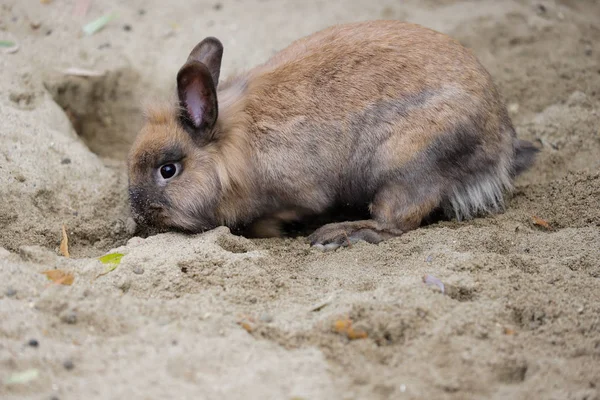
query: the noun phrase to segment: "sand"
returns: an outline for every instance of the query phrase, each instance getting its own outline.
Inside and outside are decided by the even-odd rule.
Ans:
[[[600,399],[600,2],[591,0],[531,1],[260,1],[94,1],[85,18],[73,16],[73,1],[3,1],[0,5],[0,40],[13,40],[21,46],[15,53],[0,53],[0,380],[0,399],[199,399],[350,399],[423,398]],[[326,253],[310,248],[303,237],[255,240],[234,236],[224,227],[200,235],[164,234],[138,238],[127,208],[125,154],[139,127],[144,102],[171,96],[176,72],[192,47],[202,38],[213,34],[224,42],[223,78],[261,62],[297,38],[334,23],[389,17],[416,22],[452,35],[475,52],[498,84],[520,136],[543,149],[535,166],[519,179],[505,213],[465,222],[440,221],[375,246],[364,243]],[[95,35],[83,36],[81,25],[114,10],[119,16]],[[40,272],[56,268],[74,275],[73,285],[53,284]],[[116,252],[124,254],[120,264],[110,273],[97,257]],[[62,73],[73,66],[103,72],[101,77],[75,77]],[[65,258],[58,251],[63,223],[69,235],[71,258]],[[445,293],[422,282],[425,274],[439,278],[445,285]],[[351,319],[355,340],[333,328]],[[546,221],[550,229],[534,223],[534,216]]]

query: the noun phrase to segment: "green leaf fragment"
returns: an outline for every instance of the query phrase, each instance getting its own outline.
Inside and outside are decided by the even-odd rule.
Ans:
[[[13,374],[4,381],[5,385],[14,384],[24,384],[34,380],[38,378],[39,374],[39,369],[30,369],[24,371]]]
[[[11,48],[9,47],[13,47],[17,44],[14,42],[2,40],[0,40],[0,47]]]
[[[109,265],[106,269],[105,273],[111,272],[117,268],[118,264],[111,264],[113,265]]]
[[[103,16],[83,26],[83,30],[86,35],[91,35],[95,33],[104,27],[107,23],[117,17],[116,13],[111,13]]]
[[[125,255],[121,253],[113,253],[102,256],[99,259],[103,264],[108,265],[105,271],[97,275],[96,279],[101,276],[105,275],[115,270],[120,263],[122,258]]]
[[[125,254],[119,253],[112,253],[103,256],[99,258],[99,262],[100,261],[104,264],[114,264],[110,266],[111,270],[114,270],[118,264],[120,264],[121,260],[124,255]]]

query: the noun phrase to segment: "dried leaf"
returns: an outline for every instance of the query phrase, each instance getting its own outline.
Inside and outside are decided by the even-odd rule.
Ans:
[[[102,71],[92,70],[74,67],[72,67],[62,70],[61,72],[67,75],[86,77],[98,77],[102,76],[106,73]]]
[[[544,220],[536,216],[532,216],[532,220],[533,224],[544,228],[548,230],[552,230],[552,228],[547,221]]]
[[[368,336],[367,332],[360,330],[356,330],[352,328],[351,328],[346,332],[348,339],[352,340],[361,339],[366,339]]]
[[[357,330],[352,327],[352,321],[349,319],[345,319],[341,320],[335,320],[333,327],[336,332],[340,334],[344,334],[349,340],[364,339],[368,337],[367,332],[361,330]]]
[[[11,384],[23,384],[28,383],[38,378],[39,374],[39,369],[29,369],[24,371],[13,374],[6,379],[5,378],[4,384],[8,385]]]
[[[46,275],[49,280],[56,284],[68,285],[72,285],[74,278],[73,274],[57,269],[52,270],[42,271],[42,273]]]
[[[106,24],[116,17],[116,13],[111,13],[103,16],[83,26],[83,30],[86,35],[91,35],[102,29]]]
[[[241,321],[237,323],[250,334],[254,329],[252,325],[246,321]]]
[[[352,322],[351,320],[347,319],[343,320],[336,320],[334,323],[334,330],[339,333],[346,333],[349,328],[351,328]]]
[[[68,238],[65,225],[63,225],[62,228],[62,237],[60,245],[60,250],[61,254],[65,257],[70,257],[68,246]]]
[[[516,333],[515,330],[511,329],[512,328],[505,327],[504,330],[504,334],[509,335],[514,335]]]

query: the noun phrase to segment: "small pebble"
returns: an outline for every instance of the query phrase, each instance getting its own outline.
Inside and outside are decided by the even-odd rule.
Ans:
[[[217,11],[222,9],[222,4],[220,3],[216,3],[215,5],[214,3],[213,9]]]
[[[125,222],[125,231],[130,235],[134,235],[136,231],[137,227],[136,223],[135,222],[132,217],[128,217]]]
[[[135,266],[133,269],[133,273],[138,274],[136,275],[140,275],[144,273],[145,272],[143,268],[138,266]]]
[[[17,292],[14,288],[10,287],[5,290],[5,295],[8,297],[12,297],[16,295],[17,293]]]
[[[117,283],[117,287],[124,293],[127,293],[131,287],[131,282],[129,279],[125,278],[124,278]]]
[[[126,23],[123,27],[123,30],[126,31],[131,31],[132,29],[131,25],[127,24]]]
[[[38,340],[34,339],[30,339],[27,343],[28,346],[36,348],[39,347],[39,343]]]
[[[541,4],[538,4],[537,7],[538,12],[541,13],[546,13],[547,9],[546,9],[545,5]]]
[[[146,11],[144,9],[140,9],[138,12],[139,15],[141,16],[146,14]]]
[[[68,324],[76,324],[77,322],[77,314],[74,312],[69,312],[61,316],[61,321]]]
[[[70,164],[71,164],[71,159],[69,158],[65,158],[61,160],[61,164],[65,165]]]
[[[269,323],[273,321],[273,318],[270,314],[266,313],[262,313],[259,318],[261,322]]]
[[[63,362],[63,367],[67,370],[71,370],[75,368],[73,361],[69,359],[68,359]]]

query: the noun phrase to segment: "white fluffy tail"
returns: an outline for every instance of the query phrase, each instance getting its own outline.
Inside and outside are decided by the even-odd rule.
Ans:
[[[512,190],[512,184],[510,176],[506,168],[498,168],[501,170],[496,173],[488,173],[484,175],[474,176],[468,181],[459,183],[450,188],[447,196],[447,200],[444,205],[444,211],[448,217],[454,217],[458,220],[470,219],[478,215],[493,213],[504,210],[504,194]]]

